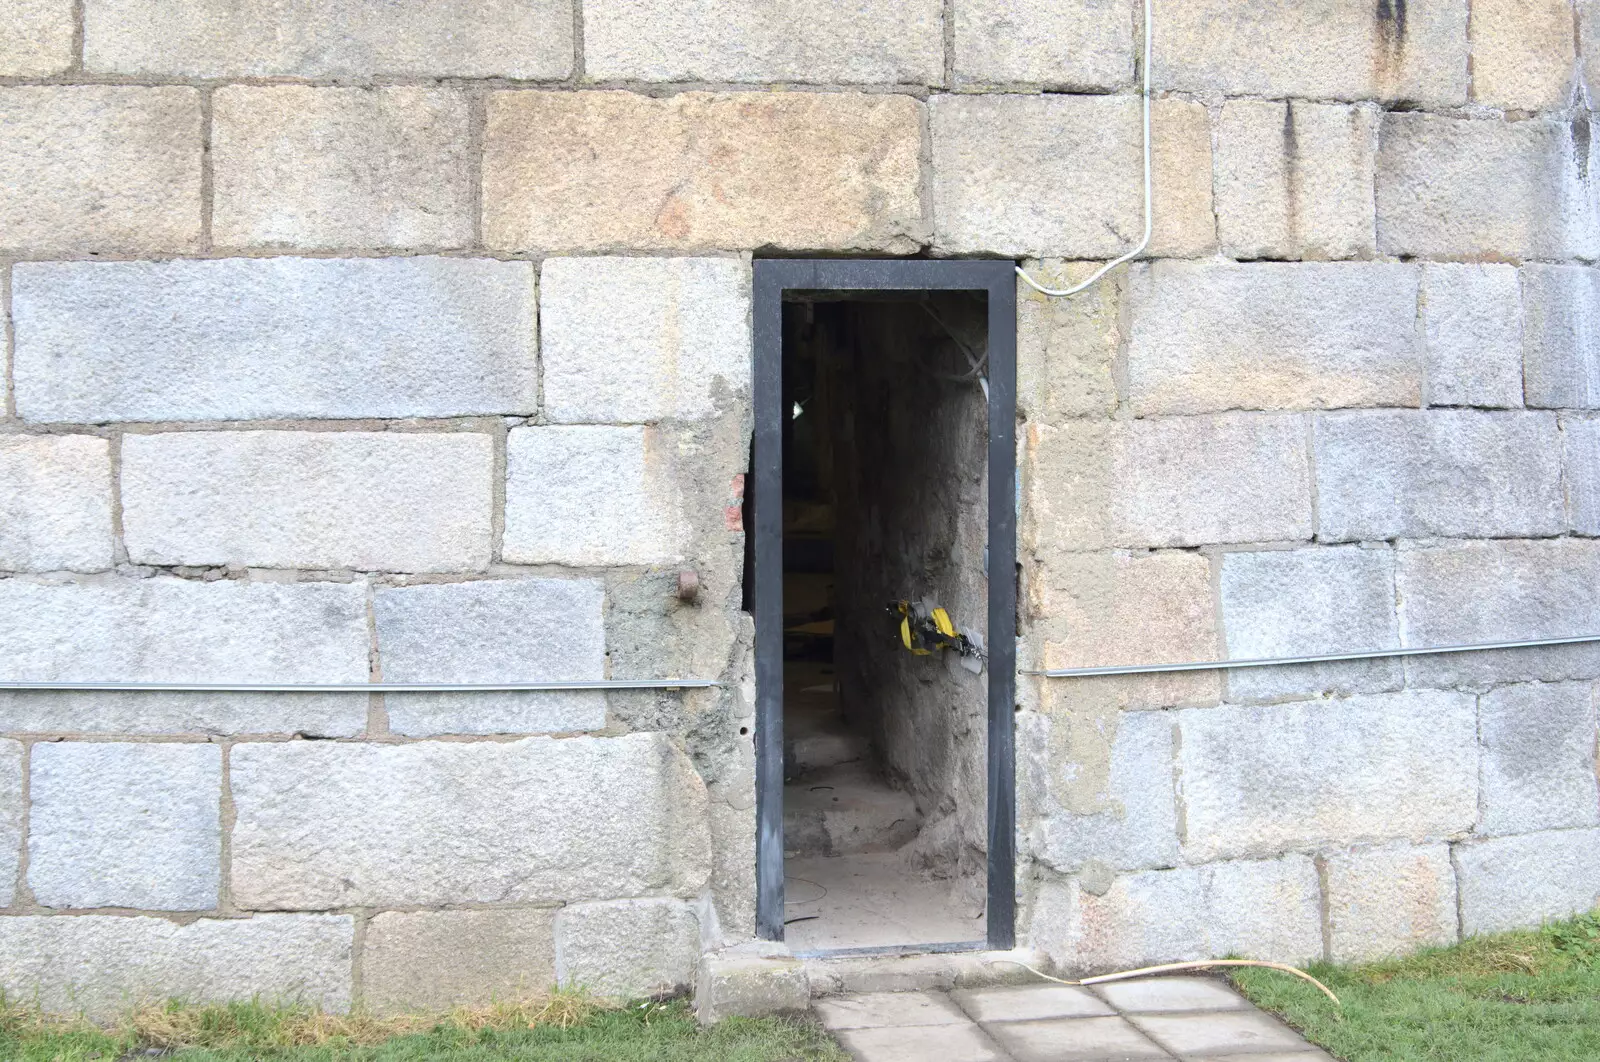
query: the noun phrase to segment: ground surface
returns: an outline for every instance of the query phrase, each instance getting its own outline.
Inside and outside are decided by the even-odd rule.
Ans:
[[[1306,1043],[1294,1030],[1254,1007],[1220,978],[1174,977],[1083,988],[1046,984],[932,992],[880,993],[821,1000],[817,1008],[823,1022],[859,1062],[1137,1062],[1180,1059],[1190,1062],[1331,1062],[1330,1056]]]
[[[1311,967],[1340,996],[1344,1007],[1335,1009],[1308,984],[1270,973],[1248,970],[1236,979],[1248,996],[1259,1005],[1280,1014],[1315,1041],[1349,1062],[1593,1062],[1600,1057],[1600,912],[1534,932],[1497,935],[1399,960],[1353,968]]]

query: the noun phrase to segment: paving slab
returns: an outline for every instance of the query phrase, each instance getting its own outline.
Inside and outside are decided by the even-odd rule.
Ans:
[[[857,1062],[927,1062],[936,1058],[942,1062],[1011,1062],[976,1025],[961,1025],[912,1026],[847,1030],[836,1034],[841,1043]]]
[[[1016,1022],[998,1022],[982,1026],[1017,1062],[1104,1062],[1111,1059],[1123,1060],[1168,1059],[1169,1055],[1122,1017],[1090,1017]]]
[[[1114,1009],[1086,989],[1070,986],[1047,984],[964,989],[952,992],[950,998],[976,1022],[999,1022],[1115,1015]]]
[[[1187,1014],[1155,1014],[1133,1015],[1129,1019],[1154,1040],[1172,1052],[1187,1056],[1211,1054],[1281,1050],[1293,1051],[1305,1046],[1305,1041],[1293,1030],[1260,1011],[1234,1011]]]
[[[1255,1052],[1220,1055],[1211,1055],[1193,1058],[1191,1062],[1335,1062],[1333,1056],[1318,1050],[1259,1053]]]
[[[1117,1009],[1129,1013],[1153,1013],[1187,1011],[1235,1010],[1250,1009],[1250,1004],[1227,984],[1218,979],[1201,977],[1164,977],[1113,983],[1095,986],[1093,991]]]
[[[815,1008],[824,1026],[833,1031],[869,1028],[968,1024],[968,1018],[949,998],[940,993],[918,992],[881,992],[825,999],[818,1002]]]

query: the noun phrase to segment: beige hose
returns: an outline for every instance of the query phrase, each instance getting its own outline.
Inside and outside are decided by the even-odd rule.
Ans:
[[[1017,960],[998,958],[981,960],[986,964],[1005,963],[1019,966],[1041,978],[1060,984],[1072,986],[1087,986],[1149,976],[1219,967],[1256,967],[1276,970],[1294,975],[1313,984],[1337,1005],[1343,1006],[1337,996],[1325,985],[1307,973],[1287,964],[1254,960],[1212,960],[1166,964],[1112,973],[1076,980],[1067,980],[1051,976]]]

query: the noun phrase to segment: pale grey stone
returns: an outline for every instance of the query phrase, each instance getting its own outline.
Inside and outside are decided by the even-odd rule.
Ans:
[[[473,239],[472,166],[468,157],[470,117],[466,94],[448,89],[414,87],[347,88],[277,85],[221,87],[213,96],[212,154],[214,175],[213,239],[221,247],[358,248],[463,247]]]
[[[703,1025],[713,1025],[729,1017],[763,1017],[775,1014],[807,1012],[811,1007],[809,979],[803,962],[787,957],[728,954],[704,956],[700,962],[693,1001],[698,1019]]]
[[[599,680],[606,677],[603,583],[597,580],[521,579],[426,585],[380,590],[374,599],[380,667],[385,681],[425,683],[447,682],[480,683]],[[405,734],[562,732],[605,727],[605,694],[597,692],[389,694],[385,699],[391,730]]]
[[[1527,404],[1534,407],[1600,409],[1600,308],[1600,268],[1574,265],[1529,264],[1522,269],[1523,316],[1522,329]]]
[[[53,583],[21,578],[0,580],[0,655],[6,659],[6,677],[18,681],[100,681],[282,683],[365,682],[369,671],[364,587],[356,584],[201,582],[159,577],[148,579],[106,579],[80,583]]]
[[[1470,830],[1478,815],[1478,753],[1475,702],[1472,695],[1441,691],[1404,692],[1260,707],[1229,706],[1179,711],[1178,787],[1185,814],[1185,856],[1195,861],[1272,853],[1304,845],[1445,837]]]
[[[25,811],[23,797],[22,743],[0,738],[0,906],[10,906],[13,902],[22,844],[22,828]]]
[[[555,423],[647,423],[671,418],[695,421],[725,409],[740,409],[748,400],[751,374],[750,267],[737,259],[605,258],[551,258],[543,262],[540,279],[540,345],[543,370],[543,399],[546,416]]]
[[[359,693],[241,693],[54,691],[0,691],[0,731],[14,733],[153,735],[194,734],[212,736],[236,735],[299,734],[316,737],[348,737],[360,734],[366,726],[369,696]],[[324,681],[328,672],[304,676],[301,681]],[[358,676],[343,681],[362,681]],[[212,669],[207,676],[222,673]]]
[[[1402,645],[1415,647],[1476,644],[1600,633],[1600,601],[1593,589],[1600,584],[1600,542],[1580,538],[1532,541],[1463,542],[1400,549],[1397,573]],[[1600,651],[1591,645],[1410,657],[1406,664],[1409,685],[1452,687],[1532,680],[1556,680],[1600,677]]]
[[[17,411],[26,419],[43,421],[240,420],[280,417],[443,417],[459,415],[533,413],[537,404],[533,264],[458,258],[322,259],[284,258],[126,262],[20,263],[13,271]]]
[[[706,790],[683,752],[661,733],[603,738],[529,738],[511,743],[424,742],[400,745],[340,744],[328,742],[250,743],[233,748],[230,775],[237,817],[232,840],[232,885],[235,902],[245,909],[326,909],[331,907],[546,902],[612,898],[654,892],[697,895],[708,879],[710,864]]]
[[[1535,927],[1541,923],[1591,911],[1600,901],[1600,830],[1583,829],[1545,832],[1493,839],[1456,846],[1455,857],[1461,902],[1461,923],[1464,936]]]
[[[515,429],[509,433],[503,555],[508,562],[586,565],[667,563],[681,555],[684,521],[673,473],[670,439],[658,430],[641,427],[583,426],[541,426]]]
[[[1093,259],[1117,256],[1138,243],[1143,229],[1141,111],[1137,97],[1116,95],[1037,95],[936,94],[929,104],[932,142],[932,194],[937,246],[948,252]],[[1209,117],[1201,104],[1173,99],[1152,104],[1154,222],[1150,254],[1194,257],[1215,248]]]
[[[1561,478],[1561,437],[1554,413],[1447,410],[1401,411],[1382,410],[1319,415],[1314,422],[1319,533],[1320,540],[1343,541],[1437,537],[1503,537],[1559,534],[1566,525]]]
[[[939,84],[943,78],[942,8],[939,0],[861,0],[848,4],[809,0],[590,0],[583,5],[585,76],[595,80],[753,82]]]
[[[1600,233],[1593,195],[1584,174],[1599,158],[1595,144],[1575,145],[1570,123],[1545,120],[1507,122],[1497,118],[1462,119],[1414,113],[1386,113],[1382,121],[1376,180],[1378,247],[1380,254],[1462,259],[1595,257],[1600,251]]]
[[[54,85],[0,88],[0,251],[32,255],[89,252],[178,252],[199,249],[201,233],[201,95],[193,88],[173,86]]]
[[[1233,96],[1296,97],[1319,99],[1377,99],[1414,102],[1436,107],[1465,104],[1468,88],[1467,5],[1449,0],[1411,0],[1406,4],[1360,0],[1326,0],[1313,6],[1296,3],[1241,4],[1234,0],[1184,0],[1156,5],[1153,78],[1158,88]]]
[[[1115,717],[1104,787],[1089,800],[1075,799],[1074,784],[1083,768],[1076,762],[1103,752],[1071,748],[1072,728],[1057,725],[1054,716],[1042,715],[1023,720],[1025,733],[1019,744],[1024,771],[1038,776],[1033,782],[1042,806],[1036,808],[1029,828],[1036,857],[1057,871],[1076,872],[1092,861],[1120,871],[1172,865],[1179,860],[1177,818],[1172,782],[1174,724],[1170,714],[1162,712],[1122,712]],[[1033,728],[1043,733],[1027,734]]]
[[[368,922],[362,959],[364,1004],[381,1013],[408,1012],[435,1013],[459,1006],[542,997],[555,984],[553,910],[491,909],[481,910],[381,912]]]
[[[1233,409],[1290,409],[1419,404],[1422,390],[1422,354],[1414,334],[1418,280],[1416,267],[1397,263],[1240,263],[1159,262],[1134,271],[1131,286],[1131,323],[1127,365],[1129,402],[1136,415],[1212,412]]]
[[[1424,330],[1428,404],[1519,408],[1523,402],[1522,305],[1518,271],[1510,265],[1426,263],[1422,271],[1421,307]]]
[[[1574,5],[1570,0],[1475,0],[1469,5],[1472,54],[1472,101],[1497,108],[1528,110],[1555,110],[1572,102],[1574,65],[1576,51]]]
[[[88,436],[41,436],[15,435],[0,437],[0,569],[19,571],[79,570],[92,571],[109,569],[113,562],[111,506],[111,464],[107,440]]]
[[[490,561],[494,462],[492,437],[485,433],[247,431],[243,432],[187,432],[124,436],[121,462],[122,522],[129,559],[137,564],[423,572],[483,570]]]
[[[101,742],[36,743],[31,755],[28,882],[39,905],[56,908],[118,907],[163,910],[211,910],[219,904],[221,846],[222,752],[216,745]]]
[[[1562,417],[1562,432],[1569,525],[1572,530],[1585,535],[1600,535],[1600,420]]]
[[[1224,254],[1234,258],[1333,259],[1371,257],[1375,244],[1373,189],[1378,111],[1372,104],[1354,107],[1298,101],[1228,100],[1222,108],[1217,140],[1216,197],[1219,237]]]
[[[1134,73],[1134,14],[1127,0],[972,0],[955,6],[954,69],[958,82],[984,84],[1036,84],[1075,89],[1114,89],[1130,83]]]
[[[1103,895],[1088,891],[1078,878],[1043,885],[1036,898],[1026,939],[1060,966],[1073,970],[1102,971],[1173,961],[1187,961],[1233,954],[1254,958],[1298,963],[1322,955],[1319,884],[1313,860],[1297,854],[1277,859],[1226,863],[1150,871],[1119,877]]]
[[[0,23],[0,75],[13,77],[46,76],[59,73],[67,69],[73,62],[74,0],[9,0],[4,21]]]
[[[555,915],[556,977],[563,987],[585,989],[607,998],[636,999],[692,987],[701,950],[700,924],[693,906],[676,899],[646,898],[567,905]]]
[[[1026,446],[1028,504],[1043,543],[1055,548],[1083,550],[1120,546],[1161,547],[1309,539],[1312,533],[1311,497],[1305,421],[1296,415],[1228,414],[1114,422],[1072,421],[1056,426],[1030,426]]]
[[[338,1013],[347,1010],[351,1001],[351,951],[355,919],[347,915],[280,914],[241,919],[203,919],[184,925],[156,917],[96,916],[0,917],[0,984],[9,998],[36,1003],[47,1012],[109,1019],[140,1003],[161,1003],[174,998],[194,1003],[257,999],[269,1005],[299,1003]]]
[[[386,75],[560,79],[570,75],[573,61],[572,0],[432,0],[426,3],[371,3],[366,0],[278,0],[241,6],[233,0],[197,0],[177,5],[161,0],[85,0],[85,67],[95,72],[221,78],[283,76],[356,78]]]
[[[1399,636],[1395,605],[1393,554],[1387,550],[1335,547],[1263,552],[1234,552],[1223,554],[1220,585],[1221,614],[1229,659],[1252,659],[1337,653],[1399,648]],[[1232,670],[1226,676],[1229,700],[1262,700],[1320,693],[1370,693],[1398,689],[1403,683],[1403,668],[1395,659]]]
[[[1411,953],[1421,948],[1448,945],[1457,941],[1456,882],[1447,844],[1416,846],[1398,845],[1338,851],[1324,857],[1329,944],[1333,962],[1367,962]]]
[[[1595,691],[1591,682],[1503,686],[1480,697],[1480,738],[1482,746],[1481,813],[1476,833],[1489,835],[1519,834],[1554,829],[1600,826],[1600,788],[1597,784]]]

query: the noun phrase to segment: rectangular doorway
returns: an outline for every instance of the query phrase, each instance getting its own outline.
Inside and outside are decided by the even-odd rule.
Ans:
[[[755,413],[751,597],[756,626],[758,933],[804,954],[1010,948],[1014,943],[1015,283],[1012,262],[760,260],[754,263]]]

